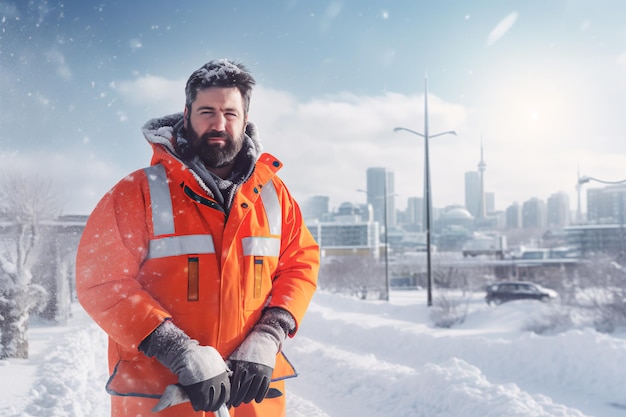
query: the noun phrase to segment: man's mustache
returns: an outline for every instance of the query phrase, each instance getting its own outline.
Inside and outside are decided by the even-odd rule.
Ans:
[[[205,133],[199,138],[201,140],[200,141],[205,143],[209,141],[209,140],[213,138],[217,138],[225,140],[227,142],[232,142],[232,137],[228,132],[224,131],[213,131]]]

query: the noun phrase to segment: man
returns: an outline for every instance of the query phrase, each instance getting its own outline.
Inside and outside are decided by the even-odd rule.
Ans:
[[[109,367],[111,375],[106,387],[112,398],[112,416],[199,416],[225,406],[234,417],[285,415],[284,379],[296,374],[280,351],[284,339],[295,334],[316,288],[320,250],[305,225],[296,201],[276,174],[282,163],[269,154],[262,154],[255,126],[248,122],[248,111],[254,79],[242,64],[226,60],[213,60],[194,72],[187,81],[185,112],[150,120],[143,128],[144,135],[153,148],[151,166],[128,175],[103,197],[88,220],[77,254],[77,293],[82,306],[109,336]],[[175,383],[188,401],[152,412],[167,386]]]

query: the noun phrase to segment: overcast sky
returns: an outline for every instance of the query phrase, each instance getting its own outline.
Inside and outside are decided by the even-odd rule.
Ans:
[[[66,213],[88,213],[102,195],[123,176],[148,164],[151,152],[139,129],[148,119],[183,110],[185,80],[194,70],[212,58],[232,58],[246,63],[259,83],[252,98],[250,118],[258,125],[265,150],[285,162],[281,175],[299,200],[312,195],[329,195],[334,208],[344,201],[363,202],[367,167],[377,166],[395,171],[397,207],[405,208],[407,196],[423,196],[423,139],[405,132],[392,133],[397,125],[424,132],[424,82],[428,74],[430,135],[453,129],[458,134],[432,138],[430,151],[434,207],[464,203],[464,172],[477,170],[482,139],[486,165],[486,190],[495,193],[497,210],[535,196],[544,199],[554,192],[567,191],[575,210],[577,172],[606,180],[626,180],[626,3],[620,0],[428,1],[403,0],[285,1],[114,1],[0,0],[0,167],[29,169],[58,187]]]

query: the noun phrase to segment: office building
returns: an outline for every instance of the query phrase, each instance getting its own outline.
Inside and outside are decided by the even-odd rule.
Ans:
[[[507,229],[518,229],[522,228],[522,209],[519,203],[515,202],[509,206],[506,210],[505,215],[506,218],[505,223]]]
[[[379,258],[381,249],[380,238],[380,226],[378,222],[372,221],[371,205],[357,205],[346,202],[340,205],[336,212],[332,213],[328,221],[320,221],[308,223],[307,226],[320,247],[323,258],[338,256],[361,256]]]
[[[394,193],[394,173],[384,168],[373,167],[367,169],[366,179],[367,203],[373,207],[374,215],[374,220],[384,226],[386,223],[389,228],[396,226],[396,215]],[[386,211],[387,218],[385,223],[384,214]]]
[[[406,224],[413,230],[419,231],[423,230],[424,208],[424,199],[420,197],[409,197],[407,201],[406,218]]]
[[[465,207],[475,219],[477,217],[480,209],[480,177],[478,172],[474,171],[470,171],[465,173]]]
[[[615,185],[601,188],[591,188],[587,190],[587,219],[590,224],[624,224],[626,220],[626,185]]]
[[[323,220],[329,212],[329,196],[313,196],[304,200],[301,206],[301,210],[304,218],[308,220],[309,219],[314,219]]]
[[[538,198],[534,197],[522,203],[522,227],[525,229],[545,229],[546,225],[546,205],[544,201]]]
[[[564,192],[558,192],[549,196],[547,200],[547,228],[562,229],[570,223],[570,211],[569,196]]]
[[[485,192],[484,195],[485,195],[485,199],[486,211],[487,215],[490,215],[496,211],[495,208],[495,193],[491,192]]]

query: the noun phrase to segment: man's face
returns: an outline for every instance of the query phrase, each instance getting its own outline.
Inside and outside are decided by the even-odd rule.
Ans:
[[[238,89],[234,87],[230,88],[213,87],[198,91],[195,101],[191,104],[191,108],[185,108],[184,122],[189,142],[196,153],[208,168],[218,168],[227,165],[233,161],[242,148],[244,133],[247,117],[244,113],[242,96]]]

